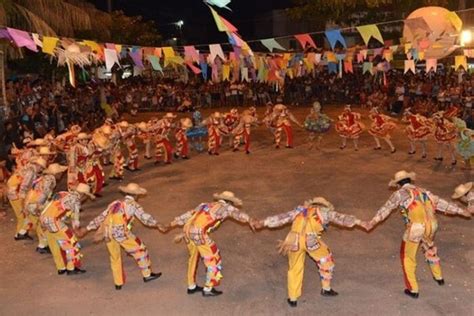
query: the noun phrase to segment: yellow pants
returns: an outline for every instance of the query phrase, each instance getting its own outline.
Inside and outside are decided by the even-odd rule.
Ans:
[[[23,224],[21,230],[27,232],[34,229],[36,233],[38,240],[38,247],[43,248],[47,246],[48,245],[48,241],[45,233],[42,227],[39,223],[39,217],[32,214],[28,214],[28,216],[26,216]]]
[[[74,234],[71,229],[66,227],[54,233],[48,231],[46,234],[48,242],[49,247],[53,257],[57,270],[73,270],[76,268],[80,268],[81,264],[81,260],[82,256],[80,252],[80,247]]]
[[[14,211],[17,221],[16,230],[16,234],[18,234],[22,227],[24,222],[25,218],[23,211],[23,205],[24,199],[18,199],[14,200],[10,200],[10,203]]]
[[[331,282],[334,266],[334,262],[332,258],[332,255],[328,247],[319,239],[319,248],[315,250],[307,250],[304,238],[301,238],[304,240],[300,240],[298,251],[290,251],[288,254],[289,265],[288,276],[288,296],[290,300],[296,301],[301,296],[304,272],[305,257],[306,253],[314,260],[315,260],[318,267],[321,280],[322,288],[327,290],[331,289]]]
[[[198,262],[198,260],[202,257],[207,270],[206,271],[206,280],[205,287],[211,288],[215,286],[219,285],[220,281],[223,277],[221,273],[222,268],[221,263],[221,258],[217,246],[213,241],[211,244],[197,245],[194,242],[190,241],[187,244],[189,254],[188,265],[187,280],[188,278],[188,286],[196,285],[196,273]]]
[[[115,285],[123,285],[125,282],[125,273],[123,269],[122,259],[121,254],[121,248],[123,248],[128,255],[132,256],[135,260],[141,271],[143,277],[148,277],[151,273],[151,263],[146,246],[141,242],[141,240],[134,236],[129,236],[126,240],[119,242],[113,239],[106,243],[110,258],[110,262],[114,280]]]

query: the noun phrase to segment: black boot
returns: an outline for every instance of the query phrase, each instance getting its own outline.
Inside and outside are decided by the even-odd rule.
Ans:
[[[406,295],[412,298],[417,299],[419,297],[419,293],[415,292],[411,292],[410,290],[406,289],[405,288],[404,292]]]
[[[337,292],[332,289],[328,290],[322,289],[321,291],[321,295],[324,296],[337,296],[338,294],[338,292]]]
[[[205,297],[209,297],[218,296],[224,293],[221,291],[219,291],[214,288],[212,288],[212,289],[208,291],[204,290],[202,291],[202,295]]]
[[[189,289],[188,287],[187,292],[187,294],[193,294],[198,292],[202,292],[203,291],[203,287],[198,286],[196,285],[194,289]]]
[[[33,238],[32,237],[27,234],[29,233],[24,233],[26,234],[18,234],[14,236],[14,238],[16,241],[25,240],[33,240]]]
[[[58,275],[62,275],[66,273],[67,270],[65,269],[61,270],[57,270]]]
[[[439,284],[437,285],[443,286],[445,283],[444,279],[440,279],[432,278]]]
[[[122,285],[115,285],[115,289],[117,290],[121,290],[122,289]]]
[[[86,270],[81,269],[76,267],[76,268],[73,269],[75,270],[67,270],[67,275],[74,275],[86,273]]]
[[[144,277],[143,280],[145,283],[159,278],[162,274],[161,272],[157,273],[153,273],[153,271],[148,277]]]
[[[288,305],[291,307],[297,307],[297,301],[293,301],[288,298],[287,301]]]
[[[43,247],[45,248],[37,247],[36,249],[36,253],[37,252],[41,254],[51,254],[51,252],[49,248],[50,247]]]

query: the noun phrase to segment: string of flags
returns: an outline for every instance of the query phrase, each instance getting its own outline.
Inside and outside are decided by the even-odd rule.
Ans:
[[[426,72],[437,71],[438,60],[431,58],[425,59],[425,50],[434,43],[426,43],[427,39],[419,39],[415,48],[412,42],[394,45],[384,40],[377,24],[355,26],[366,46],[348,47],[341,29],[334,29],[318,32],[292,35],[302,48],[302,52],[290,52],[278,42],[276,37],[246,42],[238,33],[238,28],[221,16],[211,6],[231,10],[228,6],[231,0],[205,0],[219,31],[226,33],[232,50],[224,52],[223,44],[189,45],[181,47],[146,47],[107,43],[100,43],[90,40],[73,40],[66,38],[48,37],[12,28],[0,29],[0,37],[9,40],[18,47],[23,47],[34,52],[42,52],[58,59],[58,64],[68,66],[70,82],[75,87],[74,65],[84,67],[93,64],[104,64],[107,71],[112,71],[115,65],[121,68],[121,61],[128,57],[136,69],[142,69],[150,65],[150,68],[163,74],[165,70],[185,71],[202,76],[204,80],[221,81],[251,81],[284,84],[285,78],[292,78],[314,73],[317,66],[327,66],[327,72],[341,75],[354,72],[357,63],[363,74],[373,75],[377,72],[385,72],[391,69],[394,53],[405,53],[404,72],[415,73],[417,61],[424,61]],[[467,58],[474,58],[474,49],[464,49],[464,55],[455,56],[455,69],[467,69]],[[405,19],[405,27],[430,31],[430,27],[423,18]],[[323,33],[329,44],[329,50],[317,46],[311,35]],[[454,11],[450,13],[448,18],[457,32],[462,28],[462,22]],[[268,52],[254,52],[248,42],[261,44]],[[372,39],[383,47],[369,49],[367,47]],[[197,48],[204,47],[205,51]]]

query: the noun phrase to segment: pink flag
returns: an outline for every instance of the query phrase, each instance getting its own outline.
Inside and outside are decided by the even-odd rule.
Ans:
[[[428,73],[432,68],[435,73],[437,70],[437,59],[427,59],[426,62],[426,72]]]
[[[313,40],[310,36],[309,34],[297,34],[299,35],[295,35],[295,37],[299,42],[303,48],[304,50],[308,44],[312,47],[316,49],[316,45]]]
[[[193,73],[197,75],[201,73],[201,71],[198,67],[194,66],[192,62],[191,61],[187,61],[189,62],[186,62],[186,64],[193,72]]]
[[[7,30],[17,47],[25,47],[32,51],[37,52],[38,52],[37,46],[36,45],[34,41],[28,33],[24,31],[16,29],[11,28],[7,28]]]
[[[190,60],[193,62],[199,62],[199,55],[197,51],[194,46],[185,46],[184,49],[185,58],[186,60]]]
[[[344,69],[345,73],[353,73],[353,66],[351,61],[344,61]]]

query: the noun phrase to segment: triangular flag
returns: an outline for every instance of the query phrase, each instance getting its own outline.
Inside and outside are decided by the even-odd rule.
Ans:
[[[405,60],[404,63],[404,74],[405,74],[409,71],[411,71],[414,75],[415,73],[415,61],[411,59],[412,60]]]
[[[114,49],[105,48],[104,52],[105,58],[106,69],[109,73],[111,71],[115,63],[117,63],[120,67],[120,63],[119,63],[117,51]]]
[[[352,62],[348,61],[344,61],[344,71],[347,73],[353,73],[353,66]]]
[[[222,73],[223,81],[230,81],[230,65],[228,64],[224,64],[222,69]]]
[[[287,50],[279,44],[274,38],[269,38],[271,39],[265,39],[261,40],[261,43],[271,52],[273,52],[274,49],[285,50]]]
[[[304,50],[309,43],[310,47],[316,48],[316,45],[313,40],[310,36],[309,34],[299,34],[295,35],[296,40],[297,39],[301,45]]]
[[[157,56],[153,55],[148,55],[147,57],[151,64],[153,69],[156,71],[161,71],[159,72],[163,73],[162,67],[161,67],[159,58]]]
[[[248,68],[245,67],[241,69],[241,80],[244,81],[248,82],[250,81],[248,75]]]
[[[426,62],[426,73],[428,73],[432,68],[435,73],[437,70],[437,59],[427,59]]]
[[[186,62],[186,64],[193,72],[193,73],[197,75],[201,73],[201,71],[198,67],[194,66],[192,62],[191,61],[187,61],[189,62]]]
[[[225,8],[229,10],[231,10],[227,5],[232,1],[230,0],[205,0],[208,4],[216,6],[220,8]]]
[[[205,81],[209,80],[208,79],[208,64],[206,62],[202,61],[200,63],[201,73]]]
[[[391,62],[393,59],[393,53],[391,49],[385,49],[383,53],[383,57],[387,62]]]
[[[59,39],[55,37],[45,37],[47,36],[43,37],[43,46],[42,51],[45,53],[52,55],[54,55],[54,50]]]
[[[163,47],[162,50],[165,57],[166,58],[170,58],[175,56],[175,53],[172,47]]]
[[[210,9],[214,19],[217,27],[220,32],[237,32],[237,28],[234,26],[228,21],[222,17],[213,9],[209,6],[209,10]]]
[[[455,70],[457,70],[461,67],[463,67],[466,72],[468,68],[467,65],[467,59],[465,55],[461,55],[459,56],[455,56]]]
[[[374,24],[369,24],[371,25],[358,26],[357,29],[361,35],[366,45],[368,45],[369,42],[371,37],[372,37],[377,40],[384,45],[384,41],[378,27]]]
[[[329,30],[325,31],[325,34],[329,42],[332,49],[334,50],[336,43],[338,42],[345,48],[347,48],[345,40],[342,35],[340,30],[338,29],[332,29],[334,30]]]
[[[37,46],[43,48],[43,44],[39,37],[39,34],[35,33],[32,33],[32,37],[34,42],[36,45]]]
[[[364,75],[367,71],[368,72],[372,75],[373,75],[373,63],[371,62],[364,62],[363,65],[363,73]]]
[[[18,48],[19,47],[25,47],[32,51],[37,52],[38,52],[37,46],[36,45],[34,41],[27,32],[20,30],[11,28],[7,28],[7,30],[12,39]]]
[[[337,63],[332,62],[328,62],[327,67],[328,65],[328,70],[329,74],[333,73],[337,73],[338,72],[337,67],[338,66]]]
[[[131,51],[130,50],[129,54],[133,61],[136,67],[140,68],[144,68],[144,66],[142,60],[142,54],[141,49],[137,49],[139,50]]]
[[[337,63],[337,59],[336,54],[330,51],[327,51],[326,54],[327,62],[330,63]]]
[[[189,61],[189,60],[193,62],[199,62],[199,55],[197,51],[194,46],[185,46],[184,49],[185,59]]]
[[[456,12],[452,11],[450,11],[450,12],[446,14],[446,17],[449,22],[451,22],[451,23],[457,32],[460,32],[462,28],[463,23],[461,19],[459,17]]]
[[[209,44],[210,52],[209,58],[211,62],[214,62],[215,58],[218,56],[223,60],[225,60],[225,56],[222,50],[222,48],[220,44],[211,44],[210,46]]]
[[[86,46],[90,47],[92,51],[99,55],[102,54],[101,49],[99,45],[99,44],[94,41],[86,40],[84,40],[83,43]]]

